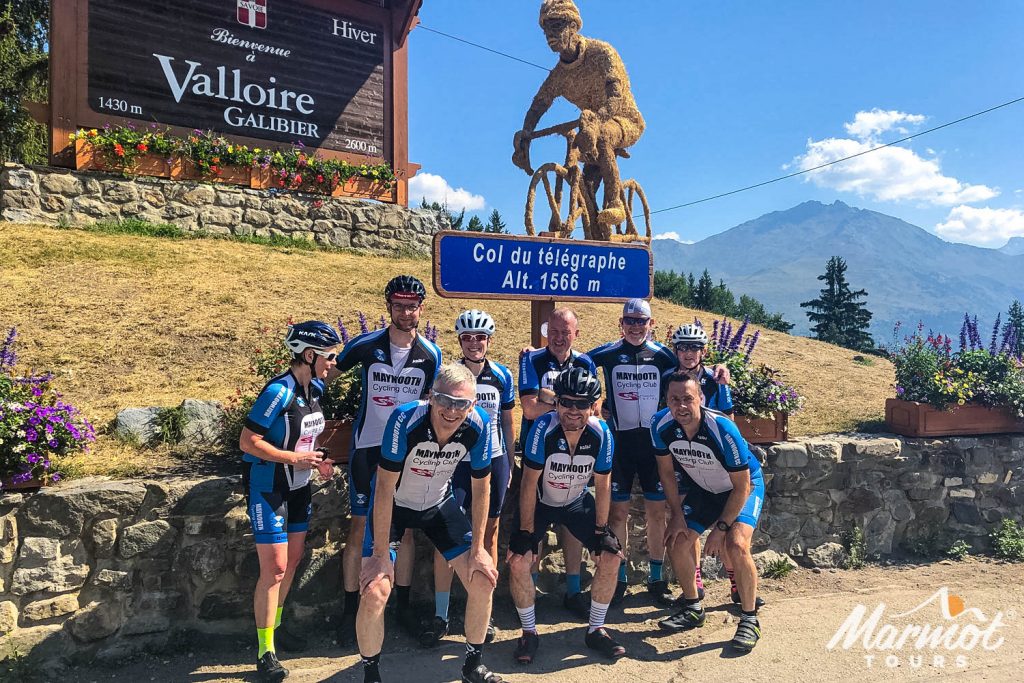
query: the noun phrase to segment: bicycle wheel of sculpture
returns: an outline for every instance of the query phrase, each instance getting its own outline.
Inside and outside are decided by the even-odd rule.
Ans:
[[[535,235],[534,213],[538,185],[543,185],[545,197],[550,213],[547,231],[557,233],[559,237],[570,237],[576,223],[584,212],[578,186],[580,179],[579,166],[570,169],[552,162],[542,165],[532,176],[528,192],[524,219],[527,235]],[[564,197],[567,206],[562,206]]]
[[[628,179],[622,182],[622,200],[626,209],[626,223],[625,235],[639,237],[634,218],[634,199],[639,198],[644,216],[646,231],[646,241],[650,242],[652,235],[650,216],[650,208],[645,194],[640,184],[635,179]],[[621,225],[617,231],[621,234]]]

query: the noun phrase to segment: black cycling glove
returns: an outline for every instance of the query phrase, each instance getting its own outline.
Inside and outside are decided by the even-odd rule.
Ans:
[[[610,526],[606,525],[602,527],[596,527],[594,536],[592,541],[588,548],[591,552],[596,553],[605,552],[613,554],[619,554],[622,549],[621,544],[612,530]]]
[[[521,529],[514,532],[510,535],[509,546],[509,550],[514,554],[523,555],[529,552],[535,552],[536,548],[533,538],[533,533]]]

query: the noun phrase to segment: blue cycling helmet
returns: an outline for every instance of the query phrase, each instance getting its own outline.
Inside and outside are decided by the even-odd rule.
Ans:
[[[290,325],[285,340],[285,344],[295,357],[299,357],[307,349],[312,349],[320,351],[335,347],[342,343],[339,335],[331,325],[320,321],[307,321]]]

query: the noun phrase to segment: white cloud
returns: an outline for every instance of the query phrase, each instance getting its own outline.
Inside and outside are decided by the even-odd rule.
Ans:
[[[869,111],[861,111],[856,113],[853,121],[844,124],[845,130],[851,135],[862,140],[869,140],[877,138],[880,134],[894,129],[901,134],[906,134],[910,131],[897,124],[904,123],[915,125],[922,123],[925,119],[924,115],[909,114],[893,110],[883,110],[876,108]]]
[[[418,204],[423,197],[429,202],[436,202],[447,205],[449,209],[458,212],[463,210],[474,211],[482,210],[486,204],[484,197],[473,193],[463,188],[452,188],[442,176],[420,172],[409,181],[409,196],[412,204]]]
[[[928,204],[947,206],[988,200],[998,195],[999,190],[983,185],[971,185],[942,173],[940,161],[934,154],[929,158],[920,157],[912,150],[894,145],[808,173],[806,180],[824,188],[853,193],[879,201],[916,201]],[[828,138],[821,140],[808,140],[806,153],[794,159],[793,165],[805,170],[873,149],[882,144],[877,136],[892,130],[907,132],[899,123],[917,124],[924,120],[925,116],[875,109],[856,113],[853,121],[845,124],[845,129],[855,138]]]
[[[656,240],[663,239],[668,239],[677,241],[686,244],[692,244],[695,242],[692,240],[685,240],[680,238],[678,232],[672,231],[668,231],[670,232],[665,232],[654,235],[652,239]]]
[[[988,247],[1001,247],[1013,236],[1024,236],[1024,211],[1015,209],[1005,209],[979,208],[961,205],[953,208],[945,221],[935,226],[936,233],[948,240]]]

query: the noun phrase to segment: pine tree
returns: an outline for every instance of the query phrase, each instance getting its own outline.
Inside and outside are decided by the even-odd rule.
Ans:
[[[714,284],[707,269],[705,269],[702,274],[693,291],[693,303],[696,308],[703,310],[712,311],[714,300]]]
[[[453,230],[458,230],[462,229],[462,225],[465,215],[465,209],[463,209],[457,217],[449,208],[446,203],[442,204],[435,201],[429,203],[424,196],[421,201],[421,208],[428,209],[438,212],[441,216],[448,224],[448,229]]]
[[[466,227],[466,231],[480,232],[484,232],[485,228],[484,224],[477,215],[471,217],[469,222]]]
[[[868,296],[866,290],[851,291],[845,276],[847,268],[846,262],[838,256],[833,256],[827,263],[826,272],[816,278],[826,284],[820,291],[819,298],[801,303],[800,306],[809,309],[806,314],[812,324],[811,329],[816,339],[855,350],[867,350],[873,348],[874,342],[867,330],[872,316],[863,300]]]
[[[506,225],[497,209],[494,209],[490,215],[487,223],[484,228],[484,232],[494,234],[507,234]]]
[[[23,163],[44,163],[48,156],[48,142],[46,128],[33,120],[22,105],[22,100],[45,102],[48,96],[48,54],[43,50],[48,35],[49,5],[45,0],[22,0],[14,3],[5,3],[4,9],[0,9],[0,161],[13,161]]]
[[[1005,324],[1009,330],[1012,330],[1012,337],[1015,341],[1014,348],[1011,350],[1015,356],[1020,357],[1024,354],[1024,306],[1022,306],[1020,301],[1015,299],[1012,303],[1008,311],[1007,321]]]

